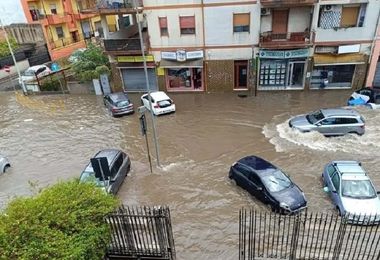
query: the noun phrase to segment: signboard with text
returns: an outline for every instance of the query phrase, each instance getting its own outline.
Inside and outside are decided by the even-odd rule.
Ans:
[[[167,60],[175,60],[181,62],[185,62],[183,61],[190,60],[201,59],[204,57],[203,50],[192,51],[178,50],[175,52],[161,52],[161,58]]]
[[[264,50],[260,50],[259,52],[259,56],[260,58],[269,59],[281,59],[300,58],[305,58],[309,56],[309,50],[307,49],[299,49],[295,50],[280,51]]]

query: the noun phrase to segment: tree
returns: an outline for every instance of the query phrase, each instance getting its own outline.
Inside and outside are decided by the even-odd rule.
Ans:
[[[99,78],[100,73],[107,74],[111,73],[110,72],[108,58],[103,53],[101,48],[91,44],[83,51],[78,51],[72,55],[74,55],[72,68],[78,79],[82,81],[89,81]]]
[[[108,244],[110,236],[107,224],[104,220],[105,215],[113,211],[118,205],[117,199],[111,195],[105,194],[102,190],[90,183],[80,183],[76,180],[61,182],[43,190],[35,196],[27,198],[20,197],[11,201],[0,216],[0,259],[103,259],[105,248]]]
[[[2,40],[4,41],[0,41],[0,57],[4,57],[10,55],[10,53],[8,45],[6,41],[7,40]],[[10,37],[9,40],[11,46],[13,50],[17,49],[18,47],[18,45],[16,41],[13,37]]]

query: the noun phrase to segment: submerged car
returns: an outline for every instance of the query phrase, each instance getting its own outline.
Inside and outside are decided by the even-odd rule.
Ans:
[[[121,150],[113,149],[106,149],[98,152],[93,158],[97,158],[106,157],[108,163],[109,171],[111,175],[107,180],[101,180],[95,176],[95,172],[91,163],[91,161],[83,171],[80,176],[80,182],[92,182],[102,189],[106,192],[112,194],[116,194],[120,188],[125,178],[130,170],[131,164],[129,156]]]
[[[34,82],[37,80],[37,76],[39,78],[50,74],[51,73],[52,73],[51,69],[48,66],[44,65],[35,65],[37,66],[33,66],[27,69],[21,77],[20,84],[22,79],[23,83]]]
[[[119,93],[114,93],[107,95],[106,94],[103,98],[103,102],[104,104],[108,109],[112,115],[113,116],[117,116],[134,113],[134,107],[132,103],[130,101],[126,93],[122,92],[117,92]]]
[[[334,108],[332,109],[323,109],[304,115],[297,116],[289,120],[289,127],[294,128],[302,132],[317,131],[326,136],[333,136],[344,135],[354,133],[362,136],[365,132],[365,121],[363,117],[357,112],[353,110],[349,109],[341,108]]]
[[[176,108],[174,103],[172,99],[170,99],[168,95],[164,92],[160,91],[154,91],[156,92],[151,92],[150,96],[151,98],[152,108],[154,115],[159,115],[171,113],[175,112]],[[145,94],[141,96],[141,101],[144,106],[149,110],[150,110],[149,94]]]
[[[231,167],[229,173],[229,178],[235,180],[238,185],[245,189],[251,194],[264,203],[269,205],[273,211],[287,214],[291,213],[295,213],[307,207],[307,200],[302,190],[294,183],[292,181],[289,176],[280,169],[269,162],[257,156],[247,156],[234,163]]]
[[[8,159],[4,156],[0,154],[0,173],[2,173],[6,172],[6,171],[10,166],[11,168],[11,165]]]
[[[354,161],[332,161],[325,166],[322,176],[322,179],[325,186],[324,190],[329,193],[337,210],[341,216],[347,216],[349,221],[365,224],[370,222],[380,224],[380,200],[372,182],[366,172],[362,167],[360,162]]]

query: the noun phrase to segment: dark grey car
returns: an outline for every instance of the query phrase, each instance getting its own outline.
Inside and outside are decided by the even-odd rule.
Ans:
[[[365,132],[365,121],[363,117],[357,112],[353,110],[349,109],[341,108],[335,108],[333,109],[323,109],[304,115],[297,116],[293,118],[289,121],[289,126],[303,132],[317,131],[321,133],[326,136],[333,136],[344,135],[354,133],[362,136]]]
[[[108,109],[112,115],[112,116],[116,116],[134,113],[134,107],[132,103],[130,101],[126,93],[122,92],[117,92],[119,93],[114,93],[107,95],[104,96],[103,100],[104,104]]]
[[[80,176],[80,182],[94,182],[107,193],[116,194],[120,188],[125,178],[130,170],[131,164],[129,156],[121,150],[113,149],[106,149],[98,152],[94,157],[95,158],[106,157],[108,162],[109,169],[111,174],[110,179],[105,181],[102,181],[95,177],[95,173],[91,163],[88,164]]]

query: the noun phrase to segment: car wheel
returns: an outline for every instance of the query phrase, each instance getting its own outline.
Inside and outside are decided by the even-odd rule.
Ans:
[[[233,178],[232,171],[229,171],[228,175],[229,179],[232,179]]]
[[[4,173],[8,172],[7,171],[10,167],[10,165],[9,164],[5,165],[5,166],[3,170]]]

